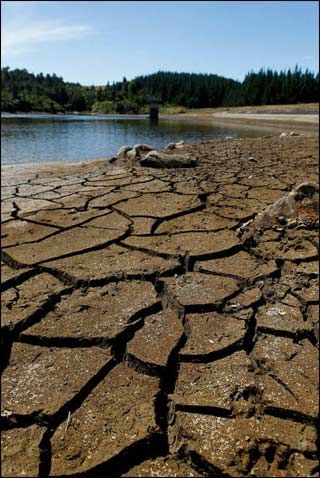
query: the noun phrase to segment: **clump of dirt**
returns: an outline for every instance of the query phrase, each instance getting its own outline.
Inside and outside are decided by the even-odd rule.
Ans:
[[[297,186],[290,192],[279,199],[274,203],[269,206],[252,220],[241,227],[239,232],[267,229],[275,227],[279,228],[284,227],[307,227],[311,228],[319,225],[319,185],[311,182],[303,182]]]

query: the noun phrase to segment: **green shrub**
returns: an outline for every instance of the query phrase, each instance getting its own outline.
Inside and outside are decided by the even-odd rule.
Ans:
[[[114,103],[113,102],[108,100],[103,100],[105,101],[97,101],[93,104],[92,108],[92,112],[94,113],[98,113],[105,114],[115,113]]]

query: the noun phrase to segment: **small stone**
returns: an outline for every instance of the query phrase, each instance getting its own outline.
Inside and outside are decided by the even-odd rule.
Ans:
[[[290,228],[295,227],[297,224],[297,220],[295,219],[291,219],[287,221],[287,227]]]
[[[283,225],[287,224],[287,219],[283,216],[279,216],[276,218],[279,223]]]

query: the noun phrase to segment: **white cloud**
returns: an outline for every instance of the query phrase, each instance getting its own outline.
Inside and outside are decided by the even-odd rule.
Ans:
[[[9,28],[3,27],[1,33],[1,46],[2,54],[6,55],[13,54],[20,54],[42,44],[47,42],[58,41],[74,40],[82,38],[83,35],[91,32],[91,28],[85,25],[72,25],[60,24],[49,22],[36,22],[23,27],[13,26]]]

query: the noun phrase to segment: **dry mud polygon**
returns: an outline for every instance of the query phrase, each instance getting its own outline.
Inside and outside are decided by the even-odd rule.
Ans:
[[[165,476],[258,476],[318,476],[316,422],[318,411],[319,277],[317,224],[275,225],[248,238],[239,234],[239,228],[303,181],[318,181],[318,137],[302,136],[210,141],[184,145],[180,151],[198,160],[195,169],[152,169],[125,160],[88,162],[74,165],[4,168],[2,196],[2,473],[7,477],[91,476]]]

